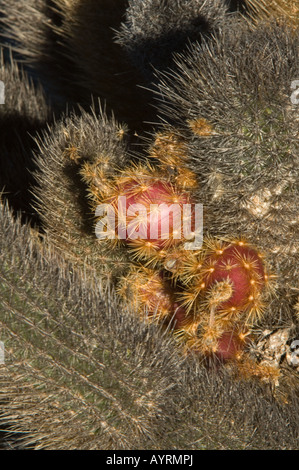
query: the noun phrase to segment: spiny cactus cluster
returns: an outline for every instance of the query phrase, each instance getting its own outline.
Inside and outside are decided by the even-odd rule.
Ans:
[[[14,115],[9,129],[0,135],[0,185],[6,188],[22,188],[22,171],[31,170],[24,186],[32,199],[25,212],[39,225],[26,224],[1,202],[0,211],[0,340],[5,347],[5,363],[0,365],[1,395],[1,424],[12,433],[5,445],[39,449],[239,449],[298,448],[298,362],[295,356],[299,329],[298,300],[298,104],[290,98],[299,74],[298,25],[282,2],[260,2],[265,13],[248,0],[246,17],[229,1],[182,1],[30,0],[26,3],[9,0],[3,3],[0,32],[4,55],[0,69],[4,81],[10,80],[12,91],[6,87],[6,105],[0,105],[0,116]],[[22,89],[15,101],[11,97],[18,82]],[[30,79],[15,64],[23,60]],[[12,128],[18,139],[5,140]],[[48,103],[52,103],[55,119],[52,124]],[[155,95],[157,107],[150,106]]]
[[[247,339],[253,325],[262,318],[269,298],[271,279],[262,256],[258,251],[243,240],[220,241],[215,238],[206,238],[203,245],[195,251],[190,250],[190,243],[197,229],[193,197],[194,188],[187,188],[184,179],[173,179],[173,175],[165,171],[163,158],[178,160],[178,154],[165,151],[165,145],[174,145],[170,135],[160,135],[151,148],[148,159],[154,161],[161,152],[161,161],[153,167],[142,164],[129,165],[112,173],[104,170],[103,160],[98,159],[97,163],[86,162],[81,172],[87,185],[94,213],[99,216],[96,232],[101,244],[109,246],[112,253],[116,249],[128,253],[128,273],[115,279],[118,294],[133,305],[141,317],[174,328],[186,352],[197,351],[202,357],[214,360],[243,360],[243,353],[248,345]],[[176,161],[177,177],[185,171],[184,164]],[[170,207],[175,206],[179,213],[170,216]],[[105,211],[97,214],[97,207],[104,207]],[[188,215],[183,209],[185,205],[190,209]],[[183,231],[184,225],[189,225],[189,231]],[[276,378],[279,372],[273,369],[273,374]],[[189,182],[196,186],[195,178]],[[238,342],[238,347],[234,348],[234,342]]]

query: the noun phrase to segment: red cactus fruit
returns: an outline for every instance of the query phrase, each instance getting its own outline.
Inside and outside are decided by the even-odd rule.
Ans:
[[[238,333],[234,331],[224,331],[221,335],[217,340],[217,348],[214,353],[217,358],[222,361],[225,362],[229,360],[240,359],[243,351],[248,342],[247,337],[242,334]]]
[[[202,328],[198,326],[198,330],[190,334],[185,346],[185,352],[188,353],[194,352],[199,354],[211,363],[214,362],[218,363],[220,362],[225,363],[229,361],[237,361],[242,358],[246,347],[249,343],[249,330],[245,329],[243,325],[236,323],[232,329],[228,330],[222,330],[219,325],[209,326]]]
[[[258,317],[262,314],[263,310],[262,294],[268,278],[262,257],[257,250],[242,241],[217,243],[214,247],[210,242],[208,253],[205,257],[204,262],[199,265],[199,269],[197,273],[193,275],[192,286],[185,295],[185,299],[189,302],[189,306],[196,302],[196,309],[201,310],[208,311],[214,315],[216,319],[221,316],[224,319],[230,320],[241,313],[246,312],[248,320]]]
[[[185,352],[196,351],[206,358],[213,358],[224,362],[236,359],[241,356],[246,343],[251,324],[263,314],[268,282],[270,277],[267,273],[265,264],[261,256],[256,249],[243,241],[222,241],[211,239],[206,239],[201,252],[191,254],[188,259],[182,259],[183,266],[179,267],[179,278],[187,286],[178,295],[178,301],[185,310],[186,315],[178,314],[178,330],[175,334],[185,342]]]
[[[154,252],[181,243],[189,229],[191,239],[194,228],[194,206],[189,193],[178,189],[166,180],[148,173],[148,171],[135,175],[129,171],[126,176],[120,176],[115,184],[115,192],[108,200],[115,210],[117,222],[117,238],[125,241],[138,258],[143,258],[149,256]]]

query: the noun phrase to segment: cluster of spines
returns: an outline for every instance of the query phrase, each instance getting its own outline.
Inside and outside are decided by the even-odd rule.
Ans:
[[[246,0],[245,2],[248,10],[251,17],[255,23],[261,20],[275,18],[284,22],[287,21],[287,23],[295,29],[299,24],[299,7],[298,0]]]
[[[185,139],[177,133],[170,130],[165,130],[162,132],[158,132],[155,136],[154,141],[150,146],[148,153],[148,159],[156,163],[157,162],[162,172],[166,173],[170,179],[176,186],[185,190],[190,190],[197,188],[198,184],[196,176],[188,167],[185,162],[188,160],[188,153]]]

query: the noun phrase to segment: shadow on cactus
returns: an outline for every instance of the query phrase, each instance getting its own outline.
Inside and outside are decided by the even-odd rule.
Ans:
[[[128,54],[134,64],[141,70],[148,81],[152,81],[154,77],[154,70],[165,70],[173,65],[173,53],[183,51],[189,42],[199,41],[204,37],[209,37],[223,26],[230,19],[224,2],[220,0],[212,1],[195,0],[191,2],[187,0],[182,0],[157,2],[153,0],[130,0],[126,13],[126,18],[117,34],[117,41]]]
[[[34,189],[35,205],[42,221],[43,229],[59,253],[79,267],[104,277],[112,278],[122,272],[127,266],[126,252],[117,249],[112,252],[108,247],[100,243],[95,234],[94,212],[89,203],[89,189],[96,193],[103,190],[105,178],[114,174],[116,165],[123,166],[128,159],[127,150],[126,126],[119,125],[113,118],[109,121],[104,112],[98,115],[93,110],[89,113],[82,111],[81,115],[73,114],[62,119],[41,135],[37,140],[39,151],[36,156],[36,185]],[[84,179],[81,173],[88,164],[91,173],[89,180],[86,174]]]
[[[33,160],[33,151],[36,147],[33,137],[39,131],[44,128],[51,119],[50,108],[47,103],[45,94],[40,85],[35,86],[25,73],[12,58],[4,60],[2,47],[0,50],[0,79],[4,87],[4,98],[5,102],[0,104],[0,189],[16,211],[22,211],[24,219],[34,219],[34,215],[30,204],[32,197],[30,193],[30,187],[33,182],[32,172],[35,167]]]
[[[114,29],[118,28],[125,12],[126,2],[122,0],[38,0],[6,0],[3,5],[3,18],[1,22],[4,30],[1,41],[6,44],[8,39],[17,58],[23,60],[34,77],[38,76],[47,92],[52,96],[54,104],[58,112],[64,111],[66,106],[75,106],[79,104],[88,109],[92,102],[92,95],[96,103],[99,97],[106,105],[109,113],[113,111],[118,120],[125,120],[133,131],[144,127],[143,122],[154,114],[154,110],[148,103],[149,93],[137,85],[142,85],[143,81],[139,73],[126,59],[120,46],[113,41]]]

